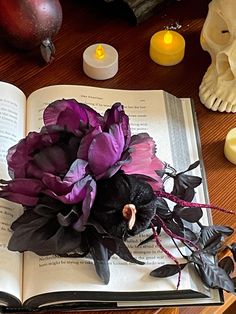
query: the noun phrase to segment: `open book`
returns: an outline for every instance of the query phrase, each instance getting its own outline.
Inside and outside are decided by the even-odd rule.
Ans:
[[[136,247],[147,235],[141,234],[128,240],[127,244],[135,257],[146,263],[142,266],[128,263],[115,256],[111,258],[110,262],[111,277],[108,285],[102,284],[96,273],[91,258],[65,258],[54,256],[45,256],[41,257],[31,252],[19,253],[8,251],[7,246],[11,234],[10,225],[23,212],[21,207],[0,199],[0,306],[6,311],[13,308],[21,310],[28,309],[62,308],[95,309],[149,307],[155,307],[175,305],[212,304],[218,304],[222,302],[221,293],[216,289],[212,290],[204,286],[193,268],[184,268],[179,289],[176,290],[178,274],[168,278],[154,278],[149,275],[150,271],[166,263],[172,263],[157,247],[155,243],[149,243],[143,246]],[[27,99],[23,92],[11,84],[0,82],[0,178],[9,178],[5,159],[8,148],[15,144],[30,131],[40,129],[42,124],[42,113],[47,104],[55,100],[63,98],[74,98],[80,102],[88,104],[102,113],[115,102],[121,102],[130,118],[132,133],[148,132],[154,139],[157,145],[157,156],[172,165],[179,171],[186,170],[190,164],[201,158],[199,135],[193,106],[190,99],[179,99],[162,90],[123,90],[105,89],[93,87],[64,85],[46,87],[33,92]],[[203,177],[203,184],[197,189],[196,201],[202,203],[208,202],[207,188],[202,160],[201,166],[194,170],[193,174]],[[161,237],[163,245],[177,257],[181,264],[181,257],[171,241],[163,233]],[[211,224],[211,216],[209,211],[204,211],[203,224]]]

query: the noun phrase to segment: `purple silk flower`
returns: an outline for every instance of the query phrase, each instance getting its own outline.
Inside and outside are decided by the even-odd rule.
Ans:
[[[71,99],[67,100],[63,99],[53,102],[45,109],[43,117],[44,125],[39,132],[31,132],[17,144],[9,149],[7,157],[9,171],[12,181],[1,180],[0,197],[19,203],[25,206],[36,206],[40,201],[41,195],[46,195],[60,201],[65,204],[75,204],[82,203],[82,213],[74,223],[73,228],[78,231],[82,231],[89,216],[96,194],[96,182],[101,179],[112,177],[121,168],[129,174],[134,173],[139,173],[150,176],[156,180],[156,184],[161,188],[161,179],[154,173],[155,167],[163,168],[163,164],[156,158],[153,150],[154,142],[148,135],[141,135],[131,138],[129,120],[120,103],[116,103],[102,116],[90,107]],[[142,169],[147,169],[147,174]],[[153,174],[150,174],[150,167]]]

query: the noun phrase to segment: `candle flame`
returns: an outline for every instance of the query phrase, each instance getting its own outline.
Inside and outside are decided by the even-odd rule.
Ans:
[[[105,51],[102,45],[100,43],[96,48],[95,54],[97,59],[101,59],[100,60],[104,58],[105,56]]]
[[[167,31],[164,36],[164,42],[167,44],[171,44],[173,40],[173,36],[170,31]]]

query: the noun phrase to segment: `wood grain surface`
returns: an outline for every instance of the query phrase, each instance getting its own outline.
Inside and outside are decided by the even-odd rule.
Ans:
[[[61,29],[54,39],[54,43],[56,47],[56,57],[53,63],[49,65],[45,65],[42,60],[38,48],[28,51],[20,51],[13,48],[3,40],[3,34],[0,34],[0,80],[14,84],[23,90],[27,96],[36,89],[47,85],[58,84],[72,84],[91,85],[99,87],[126,89],[163,89],[179,97],[190,97],[194,100],[201,138],[203,155],[211,203],[229,209],[236,211],[236,167],[226,160],[223,153],[224,141],[227,133],[231,128],[236,127],[236,114],[232,114],[213,112],[205,108],[200,102],[198,94],[199,85],[206,70],[210,63],[210,56],[200,47],[200,33],[207,14],[209,0],[187,0],[177,1],[167,7],[139,25],[135,25],[118,12],[111,11],[104,5],[104,1],[88,0],[61,0],[63,11],[63,23]],[[182,26],[178,31],[183,35],[186,41],[186,51],[184,59],[181,63],[175,66],[167,67],[157,65],[149,58],[149,42],[152,35],[156,32],[177,22]],[[114,78],[104,81],[96,81],[89,78],[83,73],[82,64],[82,54],[86,47],[97,42],[107,43],[115,47],[119,54],[119,71]],[[236,220],[235,216],[225,214],[214,210],[213,215],[215,224],[224,224],[236,228]],[[155,314],[156,310],[115,311],[119,314]],[[194,314],[200,312],[200,308],[180,309],[180,313],[189,313]],[[112,314],[114,311],[107,311],[102,314]]]

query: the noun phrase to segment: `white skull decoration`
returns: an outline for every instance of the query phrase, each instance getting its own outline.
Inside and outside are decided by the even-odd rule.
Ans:
[[[209,4],[208,14],[202,29],[201,38],[201,47],[211,55],[212,62],[204,76],[199,89],[199,94],[201,102],[208,108],[214,111],[227,112],[236,112],[236,0],[212,0]]]

